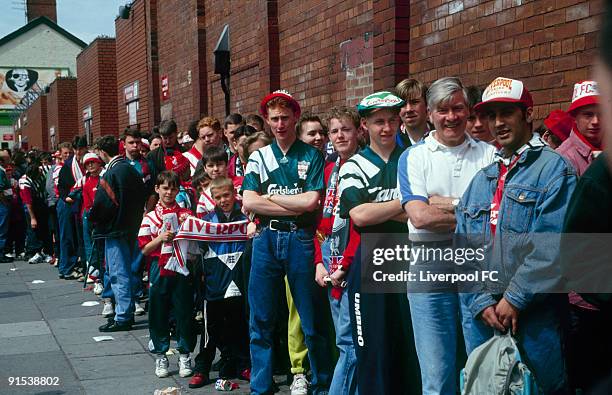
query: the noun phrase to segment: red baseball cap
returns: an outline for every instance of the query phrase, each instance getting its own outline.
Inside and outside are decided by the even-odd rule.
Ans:
[[[596,81],[582,81],[574,85],[574,90],[571,104],[567,111],[570,115],[574,116],[577,109],[581,107],[593,104],[599,104],[599,93]]]
[[[561,110],[553,110],[547,117],[544,121],[545,126],[556,136],[563,141],[564,141],[568,138],[574,123],[574,120],[565,111]]]
[[[296,118],[299,118],[301,114],[301,109],[299,104],[287,91],[283,90],[277,90],[263,98],[260,104],[260,112],[266,119],[268,114],[267,111],[267,103],[271,100],[277,97],[283,98],[283,99],[287,100],[289,104],[292,108],[294,112]]]
[[[83,165],[85,165],[90,162],[97,162],[101,164],[105,164],[104,163],[100,157],[96,154],[94,153],[88,153],[84,155],[83,161]]]
[[[492,82],[488,86],[483,93],[481,102],[474,106],[474,111],[483,111],[492,103],[497,103],[502,102],[520,104],[528,108],[533,106],[533,100],[530,93],[525,87],[522,81],[502,77],[498,77]]]

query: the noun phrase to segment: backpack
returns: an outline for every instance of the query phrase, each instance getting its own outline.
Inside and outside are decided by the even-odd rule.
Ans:
[[[479,395],[483,394],[508,395],[541,395],[533,374],[521,358],[515,339],[510,335],[510,331],[505,334],[501,334],[496,331],[495,335],[489,340],[472,351],[468,358],[465,368],[460,372],[460,389],[462,395]]]

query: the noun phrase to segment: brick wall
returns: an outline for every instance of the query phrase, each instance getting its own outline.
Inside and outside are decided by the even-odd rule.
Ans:
[[[440,0],[418,0],[412,2],[410,12],[410,75],[427,83],[443,76],[459,76],[468,85],[485,86],[496,77],[503,76],[523,80],[534,97],[534,117],[541,120],[553,109],[567,109],[571,98],[574,83],[592,77],[592,66],[595,59],[598,27],[598,17],[602,11],[602,0],[539,0],[527,2],[516,0],[496,0],[492,1],[458,0],[448,2]]]
[[[156,30],[151,25],[151,10],[156,8],[156,0],[136,0],[132,6],[129,19],[116,18],[115,23],[116,41],[117,95],[118,126],[119,132],[129,125],[129,121],[124,94],[124,88],[138,80],[138,101],[137,122],[142,130],[149,130],[159,119],[159,107],[154,105],[158,94],[153,83],[158,78],[153,76],[154,69],[152,67],[157,61],[156,42],[152,47],[150,41],[157,41]]]
[[[47,110],[47,97],[43,95],[39,97],[21,117],[23,123],[21,128],[17,133],[22,135],[22,139],[27,136],[28,148],[34,148],[34,147],[45,150],[48,150],[48,133]]]
[[[274,37],[274,22],[268,27],[268,13],[271,13],[271,19],[275,20],[276,1],[253,1],[245,2],[206,0],[205,4],[206,54],[203,59],[206,63],[208,106],[208,113],[221,119],[225,117],[225,103],[219,75],[214,74],[213,52],[225,24],[229,25],[230,30],[231,68],[230,94],[231,112],[251,113],[257,110],[259,100],[270,88],[270,79],[274,80],[278,75],[278,71],[270,67],[269,53],[278,50],[278,44],[273,41],[269,42],[269,33]]]
[[[116,66],[116,52],[115,39],[109,38],[97,38],[77,56],[77,72],[79,76],[77,82],[78,92],[79,134],[83,136],[85,132],[82,112],[88,107],[92,108],[92,134],[94,139],[107,134],[118,135],[117,118],[117,89]]]
[[[56,0],[27,0],[26,3],[27,17],[29,22],[41,16],[45,16],[57,23]]]
[[[48,127],[43,139],[49,140],[49,128],[55,127],[56,141],[58,144],[65,141],[71,141],[73,137],[79,134],[79,119],[81,115],[78,108],[77,87],[77,79],[73,77],[59,77],[49,87],[49,92],[47,96],[47,111]]]
[[[333,105],[346,104],[350,94],[350,102],[355,103],[355,96],[362,96],[371,93],[372,85],[372,68],[365,66],[373,62],[372,34],[373,30],[373,1],[324,2],[323,1],[279,1],[279,27],[281,87],[290,91],[300,102],[304,109],[320,112]]]
[[[207,113],[207,89],[206,79],[200,76],[206,76],[206,33],[204,29],[204,0],[166,0],[158,2],[157,16],[158,30],[159,80],[160,85],[159,96],[162,119],[173,118],[177,123],[179,130],[186,129],[191,120],[197,119]],[[168,80],[168,98],[164,99],[162,94],[161,83],[163,77]]]

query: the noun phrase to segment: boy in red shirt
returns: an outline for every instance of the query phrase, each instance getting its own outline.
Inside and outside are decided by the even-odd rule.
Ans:
[[[169,364],[166,354],[170,344],[169,315],[171,306],[177,325],[179,360],[179,375],[186,378],[192,374],[190,354],[195,347],[196,339],[191,320],[193,308],[193,290],[190,278],[181,274],[163,268],[172,256],[172,241],[179,227],[191,214],[190,210],[179,207],[176,200],[180,185],[180,180],[177,174],[171,171],[164,171],[158,175],[155,185],[155,191],[159,196],[159,200],[154,210],[148,213],[143,219],[138,236],[138,243],[143,255],[152,257],[149,278],[150,283],[149,294],[149,327],[150,337],[153,343],[153,352],[157,355],[155,372],[158,377],[167,377]]]

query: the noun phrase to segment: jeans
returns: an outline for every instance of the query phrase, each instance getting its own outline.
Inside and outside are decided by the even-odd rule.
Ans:
[[[467,333],[465,326],[475,326],[479,323],[472,323],[471,315],[466,304],[461,302],[459,294],[453,292],[439,293],[416,293],[408,292],[416,348],[421,370],[422,386],[423,395],[437,394],[448,395],[455,395],[457,390],[457,366],[456,362],[458,351],[457,339],[459,335],[458,330],[461,324],[464,328],[464,334]],[[471,343],[467,339],[466,344]]]
[[[132,282],[131,268],[134,262],[140,255],[140,251],[135,240],[128,241],[127,239],[107,238],[105,241],[105,259],[110,280],[111,288],[115,298],[115,321],[120,322],[125,322],[133,319],[135,304],[135,297],[136,285]]]
[[[562,342],[562,319],[567,313],[566,307],[563,303],[563,297],[568,298],[563,294],[550,296],[550,301],[531,306],[519,313],[517,334],[515,336],[523,360],[531,370],[542,392],[546,394],[565,394],[567,389],[567,381],[565,361],[565,351]],[[470,330],[466,330],[466,344],[470,344],[467,351],[471,352],[474,348],[485,342],[493,336],[493,329],[483,324],[481,325],[472,325]],[[590,366],[595,361],[591,360],[583,362]],[[481,319],[470,319],[482,323]]]
[[[319,306],[324,303],[321,299],[322,294],[314,280],[314,255],[313,234],[311,230],[300,229],[294,232],[275,231],[265,228],[262,232],[253,239],[253,248],[249,286],[250,320],[250,346],[252,362],[251,381],[251,394],[264,394],[272,392],[272,348],[274,328],[278,312],[278,304],[284,286],[283,279],[286,273],[292,295],[300,317],[308,351],[312,376],[312,394],[326,393],[331,375],[330,360],[324,334],[326,333],[325,322],[318,317]]]
[[[349,311],[349,306],[348,291],[343,291],[339,301],[331,296],[331,288],[328,288],[328,295],[336,336],[336,342],[339,352],[339,357],[333,375],[329,391],[330,394],[349,395],[358,395],[357,383],[355,375],[357,366],[357,359],[353,341]],[[321,245],[321,250],[324,264],[327,270],[329,270],[330,254],[329,238]]]
[[[61,199],[59,199],[57,203],[57,211],[60,239],[60,259],[58,268],[61,275],[69,275],[76,264],[77,260],[77,248],[74,229],[74,218],[71,206]]]
[[[288,321],[288,349],[291,366],[291,374],[305,374],[305,361],[308,354],[308,350],[304,342],[304,335],[301,328],[301,321],[291,294],[287,277],[285,277],[286,297],[289,316]]]
[[[83,242],[85,254],[86,261],[88,266],[91,266],[91,258],[93,247],[93,241],[91,235],[92,230],[92,226],[89,224],[88,214],[85,210],[82,217],[83,238]]]
[[[5,246],[7,240],[9,225],[9,219],[10,205],[2,203],[0,203],[0,254],[3,255]]]

